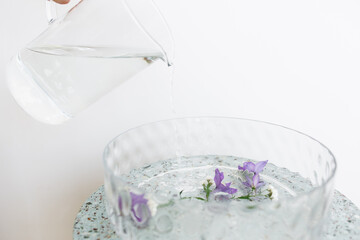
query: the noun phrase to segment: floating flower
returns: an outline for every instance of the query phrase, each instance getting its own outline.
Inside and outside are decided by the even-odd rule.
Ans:
[[[231,194],[235,194],[237,191],[238,190],[234,188],[230,188],[231,182],[225,184],[222,184],[222,180],[224,179],[224,173],[219,171],[219,169],[216,169],[215,171],[215,175],[214,180],[216,187],[214,190],[214,192],[222,192]]]
[[[265,185],[265,182],[261,180],[260,179],[259,173],[257,173],[251,178],[247,176],[246,177],[246,181],[241,183],[245,184],[244,185],[250,188],[255,191],[259,188]]]
[[[139,226],[144,225],[147,223],[151,216],[151,212],[148,205],[148,201],[145,197],[144,199],[145,194],[137,194],[130,192],[131,202],[131,216],[133,219]],[[119,196],[118,200],[118,204],[120,211],[122,211],[123,205],[121,196]]]
[[[230,187],[231,182],[224,184],[222,182],[224,179],[224,173],[219,171],[219,168],[215,169],[215,174],[214,179],[215,185],[215,189],[212,188],[213,182],[209,179],[207,179],[207,182],[202,184],[204,192],[206,193],[206,198],[200,196],[194,197],[182,197],[183,190],[179,192],[180,199],[192,199],[192,198],[208,202],[211,193],[215,200],[216,201],[224,202],[232,199],[237,200],[246,200],[253,201],[253,198],[259,197],[263,197],[268,198],[272,200],[276,200],[278,196],[277,190],[270,185],[269,186],[267,194],[263,194],[262,191],[257,192],[258,189],[267,184],[264,181],[260,179],[260,174],[268,162],[268,160],[264,161],[258,162],[257,163],[249,162],[244,162],[242,166],[238,166],[238,169],[242,171],[240,175],[241,175],[241,183],[252,190],[245,195],[239,196],[231,196],[228,194],[234,194],[238,192],[238,190]]]
[[[149,218],[150,218],[151,214],[148,204],[148,200],[144,198],[144,194],[142,194],[138,195],[131,192],[130,193],[132,203],[131,208],[132,216],[135,221],[142,224],[145,224]]]
[[[278,200],[278,191],[271,185],[269,185],[268,189],[267,189],[269,193],[267,194],[267,198],[268,197],[272,200]]]
[[[255,174],[255,175],[263,171],[264,168],[268,162],[268,160],[264,161],[257,162],[255,165],[253,162],[244,162],[242,168],[239,164],[238,169],[244,171],[248,170],[247,171]]]

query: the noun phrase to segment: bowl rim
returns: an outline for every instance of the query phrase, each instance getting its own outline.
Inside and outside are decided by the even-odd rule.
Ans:
[[[123,135],[127,133],[142,127],[149,126],[164,122],[168,122],[184,120],[193,119],[193,120],[198,119],[222,119],[242,121],[247,122],[251,122],[268,125],[281,128],[301,135],[308,138],[313,141],[317,143],[328,152],[332,160],[334,166],[330,173],[330,176],[325,179],[325,181],[318,186],[312,187],[312,189],[306,192],[300,193],[295,196],[290,197],[290,199],[299,199],[304,196],[308,196],[314,193],[323,189],[326,189],[329,184],[334,181],[338,166],[337,161],[335,156],[329,148],[321,142],[313,137],[300,131],[278,124],[273,123],[265,121],[246,118],[233,117],[215,116],[192,116],[188,117],[170,118],[141,124],[137,126],[128,129],[119,134],[106,144],[102,156],[104,169],[106,174],[112,174],[112,170],[108,167],[107,162],[105,155],[107,149],[109,149],[110,144]],[[280,198],[279,200],[274,202],[282,202]],[[256,203],[252,205],[257,205]]]

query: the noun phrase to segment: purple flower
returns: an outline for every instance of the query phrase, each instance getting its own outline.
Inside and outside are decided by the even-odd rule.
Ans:
[[[242,168],[239,164],[238,169],[244,171],[246,170],[255,174],[255,175],[263,171],[264,168],[268,162],[268,160],[264,161],[257,162],[255,165],[253,162],[244,162]]]
[[[148,203],[148,200],[143,196],[146,194],[140,194],[140,195],[130,192],[131,202],[131,209],[132,217],[134,221],[140,224],[146,224],[148,220],[151,215],[151,213],[147,203]],[[118,204],[121,212],[123,207],[122,204],[122,200],[121,196],[119,196],[118,200]]]
[[[246,181],[241,183],[245,184],[244,185],[252,189],[253,190],[255,190],[265,185],[265,182],[261,180],[260,179],[259,173],[257,173],[251,178],[248,176],[246,176]]]
[[[148,200],[144,198],[144,194],[142,194],[138,195],[131,192],[130,193],[132,203],[131,207],[131,211],[133,215],[133,216],[137,222],[142,223],[142,222],[147,220],[148,216],[151,215],[150,210],[147,204]]]
[[[214,191],[215,192],[222,192],[226,193],[233,194],[237,192],[237,189],[233,188],[230,188],[231,182],[227,183],[224,185],[221,183],[224,178],[224,173],[219,171],[219,169],[216,169],[215,171],[215,175],[214,180],[216,187]]]

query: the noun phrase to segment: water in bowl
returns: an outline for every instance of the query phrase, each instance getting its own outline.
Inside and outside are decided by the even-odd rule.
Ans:
[[[121,227],[116,230],[125,239],[208,239],[212,240],[219,239],[297,239],[307,230],[302,229],[301,222],[306,223],[311,213],[301,215],[291,214],[298,209],[294,205],[280,206],[279,199],[290,198],[312,190],[313,184],[299,174],[269,163],[261,174],[261,179],[266,182],[260,193],[266,194],[268,188],[274,189],[272,199],[263,197],[252,198],[252,202],[248,200],[222,199],[210,195],[209,201],[199,200],[193,197],[206,198],[202,185],[208,179],[213,180],[215,169],[219,169],[224,175],[223,183],[231,182],[231,186],[237,189],[236,197],[245,195],[249,193],[249,189],[242,184],[243,178],[237,167],[249,159],[230,156],[201,156],[183,157],[154,163],[138,169],[134,169],[125,177],[128,184],[135,189],[139,189],[146,193],[145,197],[148,201],[150,211],[149,220],[145,226],[139,226],[130,215],[121,217]],[[117,221],[115,215],[111,215],[113,222]],[[297,231],[300,236],[295,236]]]

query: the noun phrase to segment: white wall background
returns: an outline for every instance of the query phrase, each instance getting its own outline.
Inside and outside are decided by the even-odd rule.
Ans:
[[[177,62],[174,87],[177,116],[219,115],[257,119],[281,124],[304,132],[320,140],[334,152],[339,164],[336,187],[360,207],[360,169],[360,93],[360,1],[280,1],[190,0],[174,1],[158,0],[173,30],[177,45]],[[173,117],[170,105],[170,84],[159,65],[155,65],[119,87],[72,120],[60,126],[50,126],[37,122],[23,112],[15,103],[7,89],[4,72],[6,63],[16,52],[46,27],[45,6],[44,0],[0,0],[0,138],[0,239],[71,239],[74,218],[83,201],[103,183],[102,151],[107,142],[119,133],[131,127],[147,122]]]

